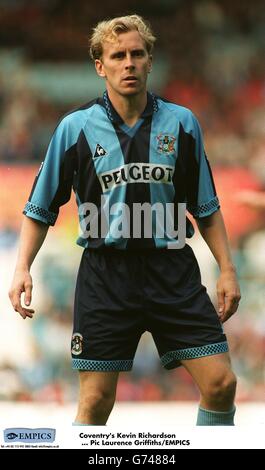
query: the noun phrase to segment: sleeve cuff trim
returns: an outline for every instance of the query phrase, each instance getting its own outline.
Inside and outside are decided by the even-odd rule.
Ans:
[[[220,204],[217,196],[215,196],[215,197],[206,203],[202,204],[198,206],[194,206],[188,207],[189,212],[196,218],[200,218],[205,217],[210,215],[216,211],[220,208]]]
[[[23,213],[28,216],[44,222],[48,224],[49,225],[54,225],[56,221],[58,215],[45,209],[44,209],[29,201],[28,201],[25,206]]]

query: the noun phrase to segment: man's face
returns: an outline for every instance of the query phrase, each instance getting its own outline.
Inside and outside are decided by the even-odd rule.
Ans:
[[[118,94],[124,96],[131,96],[140,94],[146,91],[146,86],[147,76],[151,69],[152,58],[147,52],[145,44],[143,40],[137,31],[132,31],[119,34],[118,39],[115,43],[107,41],[103,44],[103,54],[101,59],[95,59],[95,64],[98,75],[105,78],[108,92]]]

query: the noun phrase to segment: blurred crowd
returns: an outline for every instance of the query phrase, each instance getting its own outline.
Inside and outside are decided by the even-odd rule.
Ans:
[[[163,87],[154,91],[168,99],[192,109],[199,119],[204,132],[206,152],[218,179],[220,174],[220,190],[230,201],[227,211],[228,229],[231,220],[231,239],[243,295],[239,314],[227,323],[226,330],[229,340],[234,369],[239,378],[238,400],[265,400],[265,308],[264,303],[265,267],[265,209],[249,207],[249,213],[232,201],[235,192],[248,188],[260,191],[265,189],[265,74],[264,63],[265,41],[265,10],[263,1],[233,0],[207,0],[199,1],[166,0],[127,1],[125,10],[123,1],[103,3],[105,17],[136,12],[150,19],[158,38],[154,60],[161,55],[168,65],[168,75]],[[70,109],[82,104],[65,102],[48,97],[29,84],[29,74],[39,62],[58,64],[66,61],[74,65],[88,60],[87,33],[100,19],[96,1],[65,2],[60,0],[11,2],[2,0],[0,22],[0,165],[31,164],[41,162],[54,128],[59,118]],[[55,401],[75,400],[77,376],[71,370],[69,345],[71,334],[73,293],[76,271],[54,264],[48,257],[41,267],[42,285],[49,298],[32,324],[30,340],[34,358],[29,365],[16,364],[12,361],[0,360],[0,399]],[[149,334],[145,334],[140,344],[132,373],[122,373],[117,394],[119,400],[193,400],[198,398],[198,391],[183,367],[169,372],[163,370]],[[0,227],[0,251],[13,249],[17,242],[17,235],[7,227]],[[245,196],[244,205],[252,201]],[[87,101],[93,98],[88,92]]]
[[[265,72],[264,63],[265,41],[264,30],[265,20],[264,5],[262,1],[256,0],[250,4],[245,0],[230,2],[226,0],[184,1],[178,0],[163,2],[156,0],[147,0],[144,6],[140,2],[127,0],[126,10],[134,9],[149,18],[158,37],[154,60],[162,54],[168,64],[167,82],[162,89],[154,90],[166,98],[192,109],[198,117],[204,131],[206,147],[212,163],[218,165],[245,165],[265,180],[264,122],[265,118]],[[64,2],[57,0],[44,2],[34,1],[6,2],[0,20],[2,49],[0,49],[0,105],[1,119],[0,142],[0,161],[39,162],[44,153],[53,128],[60,117],[71,108],[69,104],[50,99],[38,90],[29,85],[29,74],[37,60],[46,63],[58,64],[58,70],[62,62],[73,61],[73,69],[77,60],[89,62],[87,39],[89,30],[99,19],[95,1]],[[105,16],[119,14],[125,9],[122,1],[116,1],[114,7],[106,4]],[[20,21],[21,15],[27,18],[27,27]],[[14,49],[11,53],[7,49],[11,44]],[[89,95],[89,86],[87,101],[95,97]],[[73,102],[72,107],[84,104]]]

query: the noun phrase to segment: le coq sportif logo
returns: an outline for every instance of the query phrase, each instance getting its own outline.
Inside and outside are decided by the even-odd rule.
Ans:
[[[34,429],[28,428],[8,428],[4,430],[4,441],[9,443],[14,442],[34,443],[45,442],[54,442],[55,438],[56,430],[51,428],[38,428]]]

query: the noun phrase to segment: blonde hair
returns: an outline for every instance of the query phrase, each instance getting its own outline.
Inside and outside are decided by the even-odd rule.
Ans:
[[[95,28],[93,28],[93,33],[89,41],[89,49],[90,55],[93,60],[101,58],[103,53],[103,44],[106,40],[112,42],[116,42],[119,34],[131,31],[138,31],[138,32],[145,43],[148,54],[151,54],[156,37],[154,36],[149,23],[139,16],[135,14],[136,15],[131,15],[114,18],[110,20],[99,22]]]

